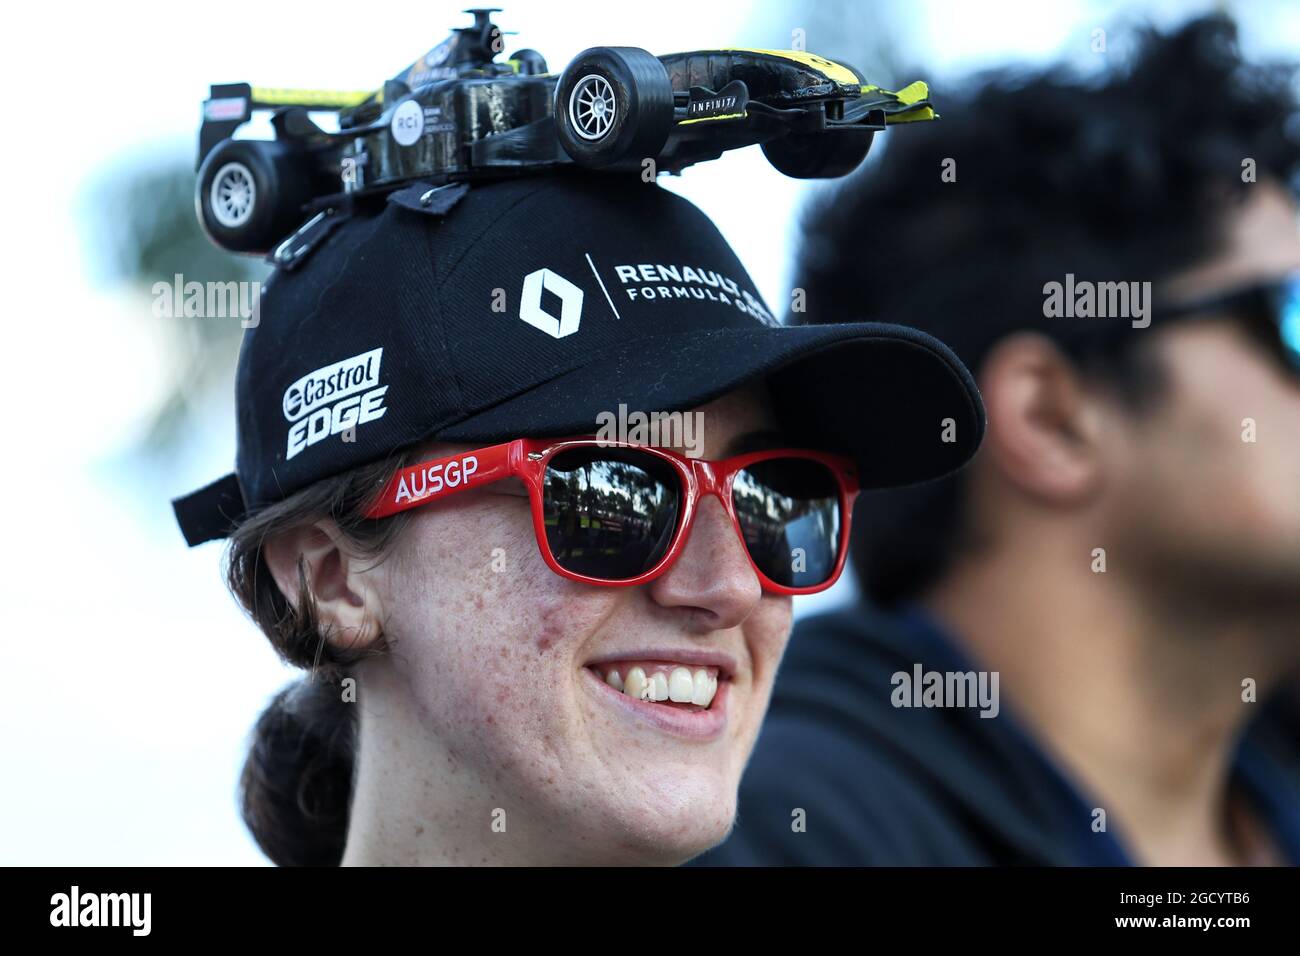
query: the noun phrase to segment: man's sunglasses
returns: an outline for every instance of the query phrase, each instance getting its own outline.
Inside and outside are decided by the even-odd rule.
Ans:
[[[1203,298],[1155,306],[1155,317],[1177,319],[1200,316],[1236,315],[1255,320],[1254,328],[1262,333],[1266,345],[1277,354],[1293,373],[1300,374],[1300,272],[1279,279],[1235,288]]]
[[[847,555],[852,507],[859,490],[856,467],[849,458],[815,451],[785,448],[755,452],[715,461],[688,458],[661,448],[584,439],[523,439],[416,464],[398,472],[365,514],[379,519],[466,490],[516,476],[526,485],[539,549],[548,566],[559,575],[583,583],[620,586],[644,584],[665,573],[682,552],[703,495],[715,495],[722,504],[764,589],[779,594],[811,594],[830,587],[841,573]]]

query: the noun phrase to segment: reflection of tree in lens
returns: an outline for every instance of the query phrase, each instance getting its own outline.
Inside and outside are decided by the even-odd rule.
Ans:
[[[548,465],[544,522],[554,556],[568,569],[594,577],[629,578],[647,571],[662,555],[676,525],[676,480],[667,467],[656,473],[655,465],[646,461],[644,453],[604,450],[561,452]]]
[[[824,467],[811,462],[777,461],[759,463],[737,475],[733,488],[733,502],[747,548],[755,563],[773,580],[789,586],[805,586],[823,582],[832,571],[838,550],[839,526],[838,496],[832,477]],[[795,571],[793,556],[802,552],[805,570]]]

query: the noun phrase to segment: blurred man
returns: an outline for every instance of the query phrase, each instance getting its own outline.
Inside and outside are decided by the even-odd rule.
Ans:
[[[1059,73],[991,82],[957,103],[945,96],[942,123],[890,144],[880,165],[842,186],[808,216],[799,283],[821,317],[886,319],[922,327],[950,343],[977,375],[989,412],[989,434],[973,465],[953,479],[866,497],[859,503],[853,561],[871,605],[802,621],[788,647],[768,719],[742,786],[738,825],[728,843],[698,861],[710,864],[1235,864],[1300,862],[1300,742],[1268,704],[1300,665],[1300,296],[1300,239],[1291,184],[1300,154],[1290,72],[1242,64],[1231,23],[1214,17],[1145,40],[1130,67],[1098,84],[1073,81]]]

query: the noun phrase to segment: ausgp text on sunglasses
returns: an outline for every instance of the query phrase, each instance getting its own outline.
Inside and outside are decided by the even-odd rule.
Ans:
[[[563,577],[590,584],[623,586],[647,583],[668,570],[684,548],[703,495],[719,498],[765,591],[783,594],[815,593],[831,586],[841,573],[847,555],[852,507],[859,489],[856,467],[849,458],[810,450],[783,448],[748,453],[717,461],[695,460],[658,447],[614,443],[586,437],[565,439],[523,439],[415,464],[398,472],[365,513],[379,519],[450,495],[516,476],[527,488],[538,546],[548,566]]]

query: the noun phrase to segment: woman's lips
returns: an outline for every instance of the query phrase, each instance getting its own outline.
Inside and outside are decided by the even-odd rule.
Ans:
[[[596,694],[634,719],[642,721],[666,733],[692,740],[711,740],[720,736],[726,725],[730,681],[714,667],[688,667],[683,663],[668,661],[609,661],[596,666],[584,666],[582,670]],[[617,670],[622,680],[627,673],[635,674],[636,669],[644,670],[647,680],[656,682],[659,687],[643,685],[636,697],[627,693],[610,683],[606,678]],[[691,683],[691,700],[703,701],[710,683],[714,687],[705,704],[689,702],[686,698],[686,677],[680,671],[686,671]],[[644,698],[662,697],[665,683],[671,688],[671,698],[659,701]]]

